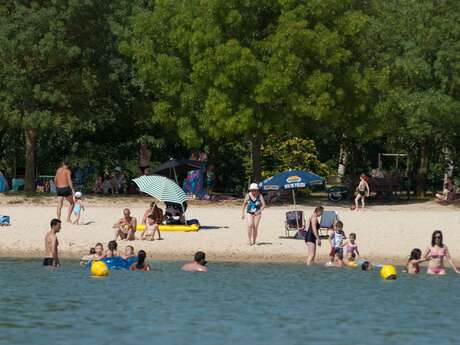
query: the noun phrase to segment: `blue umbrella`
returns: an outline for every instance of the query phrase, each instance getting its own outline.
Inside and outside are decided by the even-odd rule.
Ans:
[[[325,182],[323,178],[313,173],[305,171],[299,170],[294,170],[292,171],[286,171],[278,174],[266,179],[260,183],[260,187],[262,191],[271,191],[292,190],[294,205],[296,204],[294,190],[297,189],[310,187],[316,185],[321,185]]]

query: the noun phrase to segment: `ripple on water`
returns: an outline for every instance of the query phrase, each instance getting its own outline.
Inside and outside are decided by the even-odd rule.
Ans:
[[[75,262],[65,262],[60,270],[46,270],[36,261],[7,260],[0,262],[0,344],[96,344],[144,342],[148,340],[164,345],[177,344],[223,345],[228,344],[364,344],[369,345],[386,343],[409,344],[456,343],[460,316],[458,309],[460,297],[456,292],[460,277],[450,273],[445,278],[401,275],[397,281],[382,281],[376,272],[364,272],[357,270],[340,270],[321,267],[308,268],[302,265],[240,264],[223,263],[211,265],[210,274],[191,274],[180,271],[180,263],[172,262],[154,263],[154,271],[146,274],[118,271],[103,279],[93,279]]]

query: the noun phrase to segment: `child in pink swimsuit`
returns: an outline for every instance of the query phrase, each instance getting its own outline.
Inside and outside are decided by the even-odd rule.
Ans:
[[[356,234],[354,233],[350,233],[348,242],[344,244],[345,252],[345,254],[347,261],[354,261],[356,257],[356,255],[360,256],[358,249],[358,246],[356,242]]]

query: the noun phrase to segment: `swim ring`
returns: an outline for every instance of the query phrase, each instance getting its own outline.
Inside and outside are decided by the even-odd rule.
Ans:
[[[133,263],[137,261],[137,258],[135,257],[130,258],[126,260],[119,256],[115,256],[115,257],[104,258],[100,260],[93,260],[88,262],[86,267],[88,268],[92,268],[93,262],[98,262],[96,261],[102,262],[106,265],[109,270],[120,269],[129,269],[129,268]]]

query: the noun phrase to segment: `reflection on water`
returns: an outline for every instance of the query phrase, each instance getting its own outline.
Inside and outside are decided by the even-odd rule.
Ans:
[[[186,273],[179,270],[181,263],[175,262],[152,263],[154,270],[148,273],[116,271],[106,278],[93,278],[75,262],[65,262],[60,270],[43,269],[39,261],[1,260],[0,265],[0,344],[106,344],[133,343],[222,345],[227,344],[417,344],[457,344],[458,334],[460,296],[457,291],[460,284],[460,277],[451,272],[445,277],[411,276],[403,275],[396,281],[382,281],[376,272],[318,267],[310,268],[300,265],[236,264],[211,264],[211,272],[207,274]]]

